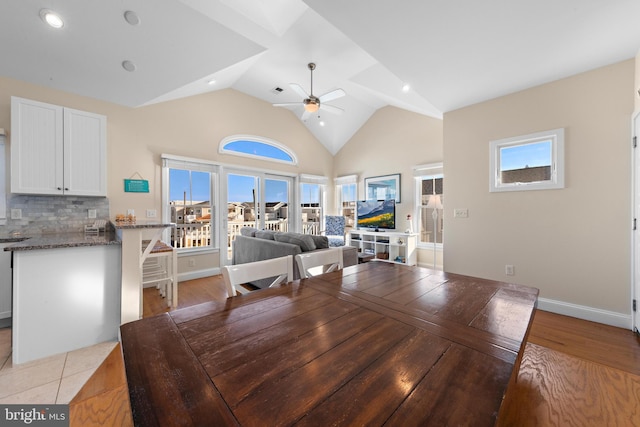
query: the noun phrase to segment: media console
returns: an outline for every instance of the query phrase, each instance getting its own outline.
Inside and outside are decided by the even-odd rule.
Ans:
[[[382,232],[363,230],[350,230],[349,237],[349,245],[357,248],[358,252],[370,254],[377,260],[412,265],[416,265],[416,256],[417,234],[412,234],[386,231]]]

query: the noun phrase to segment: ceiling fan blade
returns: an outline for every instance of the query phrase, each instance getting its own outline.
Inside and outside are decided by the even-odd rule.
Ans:
[[[302,104],[301,102],[291,102],[289,103],[276,103],[272,104],[273,106],[278,107],[283,107],[298,106]]]
[[[335,106],[324,104],[320,104],[320,109],[334,114],[341,114],[345,111],[343,109]]]
[[[295,83],[290,83],[290,86],[292,90],[293,90],[300,96],[304,99],[304,98],[308,98],[309,96],[303,88],[299,85]]]
[[[346,95],[345,91],[342,89],[338,89],[331,91],[319,97],[321,103],[326,102],[328,102],[337,99]]]

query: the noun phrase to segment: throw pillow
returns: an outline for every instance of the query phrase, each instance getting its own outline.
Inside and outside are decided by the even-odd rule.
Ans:
[[[329,247],[329,239],[325,236],[311,235],[312,238],[316,247],[316,249],[325,249]]]
[[[273,236],[276,241],[298,245],[301,249],[302,252],[306,252],[315,250],[316,248],[313,238],[309,235],[302,234],[296,233],[282,232],[284,233],[277,233]]]
[[[255,237],[257,231],[259,231],[256,228],[252,227],[242,227],[240,230],[240,234],[243,236],[251,237]]]
[[[273,235],[277,234],[273,231],[267,230],[257,230],[255,233],[255,237],[270,240],[275,240]]]

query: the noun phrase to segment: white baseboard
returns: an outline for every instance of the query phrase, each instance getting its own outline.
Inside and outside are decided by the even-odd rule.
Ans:
[[[178,282],[190,280],[207,277],[216,275],[221,274],[220,268],[209,268],[211,269],[206,269],[186,272],[178,274]]]
[[[625,314],[584,306],[543,298],[538,298],[538,309],[581,319],[600,323],[622,328],[631,330],[633,329],[632,318],[630,314]]]

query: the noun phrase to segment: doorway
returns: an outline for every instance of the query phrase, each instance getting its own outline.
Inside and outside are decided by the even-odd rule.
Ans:
[[[223,231],[226,229],[226,250],[221,250],[221,265],[230,265],[232,258],[232,243],[242,227],[254,227],[261,230],[283,231],[281,232],[291,231],[293,210],[291,208],[293,181],[292,177],[253,171],[230,170],[223,173],[223,181],[226,185],[226,199],[227,213]]]

